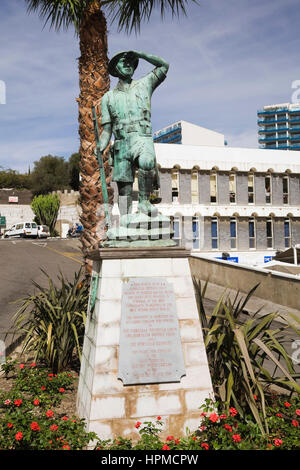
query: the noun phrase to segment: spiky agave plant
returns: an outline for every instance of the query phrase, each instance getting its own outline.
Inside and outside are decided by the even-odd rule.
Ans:
[[[55,372],[62,371],[70,365],[74,351],[76,351],[80,360],[83,341],[89,290],[89,283],[82,277],[81,268],[72,282],[67,282],[62,274],[58,275],[59,283],[58,287],[49,276],[42,270],[48,281],[48,288],[44,287],[33,281],[38,292],[17,301],[20,305],[13,318],[12,331],[24,336],[22,353],[33,353],[35,361],[43,363]]]
[[[246,310],[248,301],[254,293],[259,284],[253,287],[247,295],[242,295],[238,292],[233,300],[224,292],[216,304],[214,309],[209,317],[205,311],[204,300],[208,282],[205,283],[203,289],[200,281],[193,278],[199,313],[214,390],[217,400],[221,400],[227,407],[234,406],[243,417],[250,411],[258,424],[262,433],[268,433],[266,414],[267,391],[274,385],[279,386],[290,393],[296,392],[300,394],[300,387],[296,380],[299,376],[295,371],[294,364],[288,354],[285,346],[287,342],[285,332],[291,325],[286,323],[279,326],[276,321],[281,316],[276,313],[272,313],[265,315],[259,315],[259,310],[251,317]],[[300,330],[293,326],[295,332],[300,336]],[[241,318],[242,314],[246,315],[246,319]],[[271,373],[270,363],[274,366]],[[282,375],[277,375],[279,369]]]

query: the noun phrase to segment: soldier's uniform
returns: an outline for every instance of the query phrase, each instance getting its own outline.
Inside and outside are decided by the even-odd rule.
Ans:
[[[156,87],[164,80],[166,76],[159,66],[142,78],[137,80],[132,80],[129,86],[125,87],[122,80],[119,81],[115,89],[107,92],[103,97],[101,103],[101,125],[109,123],[112,125],[112,131],[115,138],[113,154],[113,163],[114,169],[112,181],[129,183],[134,181],[135,171],[138,166],[137,160],[141,155],[145,155],[154,162],[153,167],[155,171],[155,175],[153,185],[158,189],[159,185],[155,153],[152,135],[151,116],[151,107],[150,103],[152,94]]]

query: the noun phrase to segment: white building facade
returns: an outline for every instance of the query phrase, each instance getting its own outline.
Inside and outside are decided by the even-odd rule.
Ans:
[[[174,237],[180,245],[189,247],[196,253],[206,253],[215,257],[221,257],[225,252],[233,261],[260,264],[269,261],[276,252],[300,244],[300,152],[292,152],[277,150],[269,150],[222,147],[162,144],[155,144],[156,155],[159,169],[161,187],[159,193],[161,201],[158,205],[159,212],[172,218],[175,233]],[[137,201],[132,209],[136,209]]]

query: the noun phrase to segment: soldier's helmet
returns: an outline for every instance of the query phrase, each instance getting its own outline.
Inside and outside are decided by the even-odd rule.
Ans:
[[[121,51],[114,55],[109,62],[108,67],[109,74],[115,77],[119,77],[119,73],[116,69],[117,63],[119,62],[120,58],[124,56],[131,59],[134,69],[134,70],[137,68],[139,61],[138,57],[132,52],[134,51]]]

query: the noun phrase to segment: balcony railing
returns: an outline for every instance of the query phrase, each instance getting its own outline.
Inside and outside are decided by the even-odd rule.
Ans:
[[[268,110],[261,109],[257,111],[258,116],[259,115],[276,114],[284,112],[289,112],[289,109],[286,107],[282,107],[284,108],[276,108]]]
[[[268,120],[267,120],[263,118],[262,119],[258,119],[257,122],[259,124],[264,124],[264,125],[268,124],[272,124],[280,122],[285,122],[289,121],[285,118],[276,119]],[[300,123],[300,120],[299,121]]]

